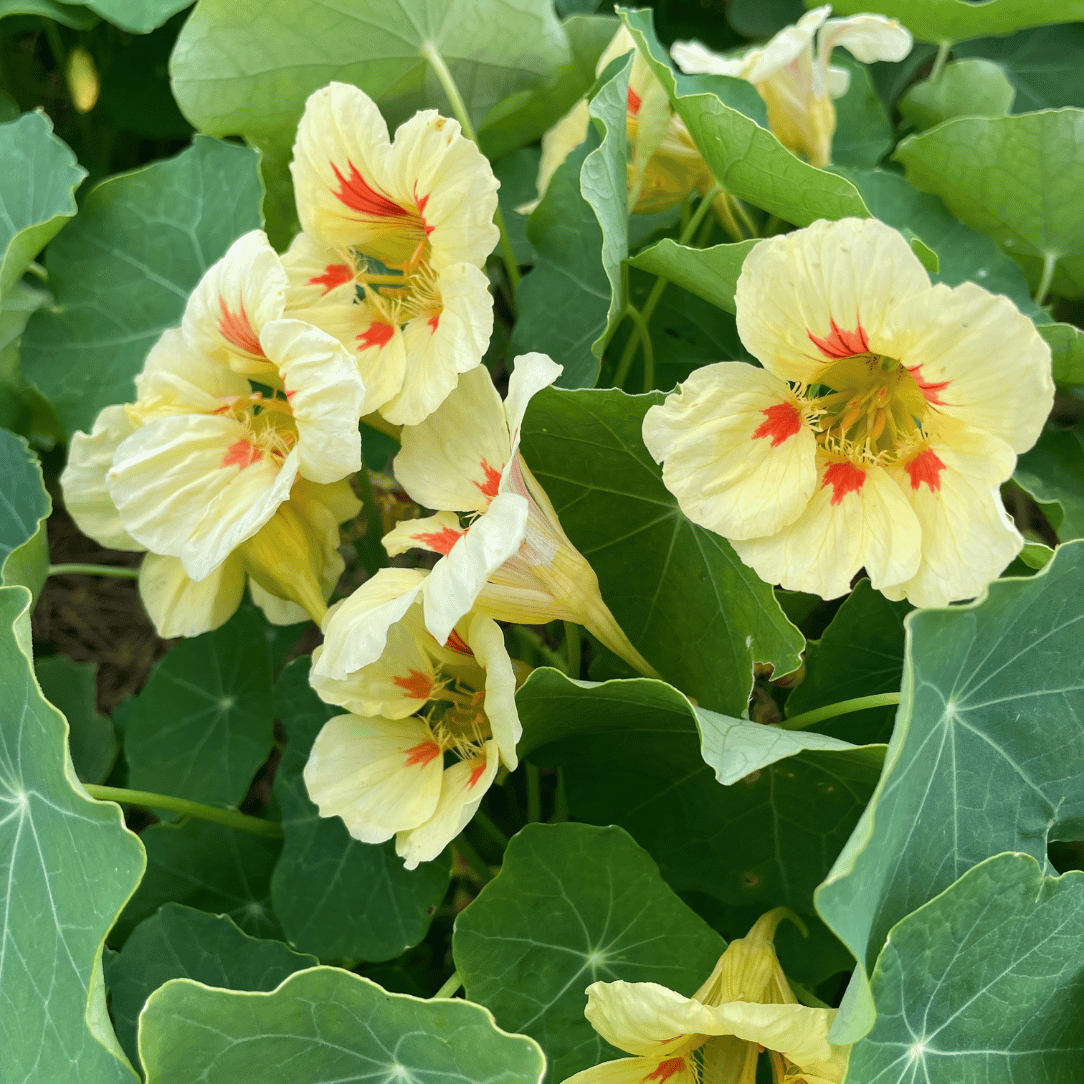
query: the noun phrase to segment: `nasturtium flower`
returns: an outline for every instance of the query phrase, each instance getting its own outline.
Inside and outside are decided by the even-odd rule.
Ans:
[[[836,1010],[799,1005],[778,962],[772,940],[779,923],[791,913],[779,907],[761,917],[746,936],[730,943],[705,983],[689,998],[656,983],[597,982],[588,987],[585,1015],[606,1042],[634,1056],[591,1067],[566,1080],[570,1084],[755,1084],[758,1055],[762,1049],[768,1055],[774,1084],[842,1084],[851,1048],[829,1044],[828,1035]]]
[[[681,69],[688,74],[715,74],[741,78],[752,83],[766,104],[769,128],[784,146],[819,167],[829,164],[837,114],[831,101],[846,94],[850,76],[847,69],[829,66],[833,49],[843,47],[862,63],[902,60],[910,51],[913,43],[911,35],[898,21],[874,14],[859,14],[845,18],[830,19],[831,5],[823,5],[804,14],[795,25],[784,28],[762,47],[754,48],[735,58],[717,55],[698,42],[676,42],[670,52]]]
[[[475,611],[464,616],[441,644],[425,628],[419,590],[427,574],[420,570],[389,568],[379,572],[330,613],[350,612],[350,620],[329,626],[325,644],[314,652],[311,684],[325,702],[343,706],[350,713],[331,719],[318,734],[304,772],[305,783],[322,816],[340,816],[353,837],[374,844],[396,836],[396,848],[408,869],[436,857],[470,820],[502,764],[511,770],[517,766],[515,747],[522,732],[514,700],[516,675],[497,622]],[[342,659],[349,626],[406,599],[406,606],[388,628],[382,651],[374,661],[339,678],[327,677],[319,664],[326,655]]]
[[[876,590],[919,606],[935,606],[974,596],[1003,570],[1024,544],[1000,501],[999,486],[1011,476],[1017,455],[1035,443],[1053,403],[1050,350],[1034,326],[1008,299],[973,284],[933,285],[902,234],[875,220],[828,221],[759,243],[746,259],[736,290],[737,328],[744,345],[764,368],[729,361],[702,368],[644,417],[643,436],[649,452],[663,465],[663,480],[690,519],[730,539],[739,557],[768,582],[830,598],[846,593],[853,575],[864,566]]]
[[[486,159],[456,122],[431,111],[420,112],[398,129],[393,142],[376,104],[356,87],[333,83],[310,96],[297,132],[292,168],[301,232],[284,259],[291,281],[290,303],[297,315],[337,336],[353,352],[368,393],[367,407],[395,424],[415,424],[436,408],[455,385],[458,375],[480,364],[492,330],[492,302],[483,263],[500,236],[493,222],[498,184]]]
[[[630,151],[627,173],[629,208],[636,213],[651,213],[665,210],[679,203],[694,190],[705,190],[713,184],[710,172],[681,119],[672,110],[665,90],[639,52],[629,31],[622,25],[595,65],[599,76],[614,59],[636,49],[627,90],[626,126]],[[581,100],[543,136],[537,183],[538,199],[521,210],[530,211],[544,194],[554,173],[570,154],[587,136],[590,120],[587,100]]]
[[[62,481],[67,505],[80,528],[106,546],[148,552],[141,575],[141,593],[162,635],[192,635],[220,625],[237,607],[247,578],[256,599],[277,623],[324,616],[327,598],[343,567],[337,551],[339,525],[359,508],[344,478],[360,466],[359,418],[364,407],[364,389],[351,356],[335,338],[306,323],[283,316],[287,277],[265,237],[257,231],[240,238],[207,274],[190,299],[180,329],[166,331],[150,353],[137,382],[136,402],[104,409],[90,434],[75,434]]]

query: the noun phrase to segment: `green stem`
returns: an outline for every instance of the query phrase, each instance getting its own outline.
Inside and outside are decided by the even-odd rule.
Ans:
[[[462,985],[462,981],[456,970],[452,974],[449,978],[438,990],[433,996],[431,1000],[453,997]]]
[[[581,667],[581,633],[579,625],[569,621],[564,622],[568,671],[569,676],[573,678],[579,678]]]
[[[58,73],[67,87],[67,55],[56,23],[49,19],[44,19],[44,27],[47,41]]]
[[[119,566],[77,563],[50,565],[48,571],[49,576],[73,574],[82,574],[135,579],[139,577],[139,569]]]
[[[388,558],[381,541],[383,534],[383,521],[376,501],[368,468],[363,463],[361,468],[356,474],[357,484],[361,495],[366,526],[365,534],[357,539],[356,547],[358,554],[370,575],[388,564]]]
[[[421,55],[430,65],[442,86],[454,113],[465,135],[477,144],[477,136],[465,104],[453,77],[434,43],[427,42],[421,46]],[[499,206],[494,215],[494,222],[500,231],[500,245],[507,275],[514,294],[521,277]]]
[[[901,692],[887,692],[889,693],[874,694],[828,705],[799,714],[784,720],[779,724],[782,728],[790,730],[803,729],[823,720],[867,709],[898,705],[901,698]]]
[[[541,797],[540,774],[539,768],[528,761],[525,765],[527,788],[527,823],[536,823],[541,821]]]
[[[716,184],[702,199],[679,237],[679,244],[686,245],[694,235],[700,224],[711,207],[715,199],[723,190],[722,185]]]
[[[940,43],[930,74],[928,78],[930,82],[935,82],[939,79],[952,47],[953,42],[948,41]]]
[[[1036,304],[1042,305],[1050,287],[1057,259],[1057,254],[1048,252],[1044,254],[1044,258],[1043,269],[1040,282],[1036,292],[1035,298]]]
[[[98,785],[85,784],[84,788],[91,797],[101,801],[114,801],[125,804],[164,809],[220,824],[227,827],[269,837],[282,837],[283,831],[279,824],[233,811],[219,809],[177,797],[150,792],[124,789]]]
[[[521,642],[539,655],[544,665],[548,665],[566,674],[567,661],[564,657],[544,643],[538,634],[523,626],[513,626],[512,632]]]
[[[494,843],[502,849],[506,849],[509,843],[509,837],[480,809],[474,813],[474,822],[492,839]]]
[[[464,834],[460,834],[451,845],[482,884],[487,883],[493,879],[493,872],[478,852],[469,842]]]
[[[569,815],[567,797],[567,793],[563,768],[558,767],[555,794],[554,813],[550,823],[559,823],[567,821]]]

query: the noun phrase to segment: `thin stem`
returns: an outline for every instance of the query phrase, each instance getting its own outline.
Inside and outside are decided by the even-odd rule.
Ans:
[[[502,849],[506,849],[509,843],[509,837],[480,809],[474,813],[474,822],[492,839],[494,843]]]
[[[433,996],[431,1000],[453,997],[462,985],[462,981],[456,970],[452,974]]]
[[[716,184],[702,199],[679,237],[679,244],[686,245],[694,235],[704,217],[710,209],[714,200],[723,190],[722,185]]]
[[[125,804],[164,809],[220,824],[227,827],[269,837],[282,837],[283,831],[279,824],[233,811],[219,809],[188,800],[169,795],[98,785],[85,784],[84,788],[91,797],[101,801],[114,801]]]
[[[928,78],[930,82],[935,82],[939,79],[950,52],[953,43],[948,41],[940,43],[930,74]]]
[[[460,834],[455,840],[452,846],[481,883],[485,884],[493,879],[493,872],[478,852],[469,842],[464,834]]]
[[[387,565],[387,555],[381,541],[383,534],[383,522],[380,511],[377,505],[368,468],[363,463],[361,468],[356,474],[357,484],[361,495],[366,526],[365,534],[357,539],[356,548],[369,573],[374,574],[379,569]]]
[[[453,77],[439,52],[433,43],[427,42],[421,46],[421,54],[430,65],[442,86],[454,113],[465,135],[477,144],[477,136],[465,104]],[[500,231],[500,245],[507,275],[514,294],[521,277],[499,206],[494,215],[494,222]]]
[[[538,634],[523,626],[513,626],[512,633],[525,645],[537,653],[545,664],[565,673],[567,662],[563,656],[544,643]]]
[[[117,566],[77,563],[49,565],[48,576],[75,574],[100,575],[99,576],[136,579],[139,575],[139,569],[122,566]]]
[[[541,797],[540,774],[539,768],[528,761],[525,765],[527,788],[527,823],[536,823],[541,821]]]
[[[654,357],[650,334],[645,316],[634,307],[630,307],[627,314],[636,327],[644,357],[643,391],[647,392],[652,389],[654,382]],[[620,374],[620,379],[616,386],[623,386],[628,370],[627,364],[624,372]]]
[[[566,642],[566,651],[568,663],[568,673],[571,678],[579,678],[581,667],[581,633],[579,625],[573,622],[564,622]]]
[[[1044,258],[1043,269],[1041,279],[1035,295],[1035,300],[1038,305],[1042,305],[1050,287],[1057,259],[1057,254],[1048,252],[1044,254]]]
[[[56,23],[49,19],[44,19],[44,27],[47,41],[58,73],[67,86],[67,55]]]
[[[560,823],[568,820],[568,810],[567,793],[563,768],[558,766],[554,805],[554,813],[551,819],[551,823]]]
[[[901,692],[887,692],[889,693],[874,694],[828,705],[784,719],[780,724],[782,728],[790,730],[803,729],[823,720],[867,709],[881,707],[898,705],[901,698]]]

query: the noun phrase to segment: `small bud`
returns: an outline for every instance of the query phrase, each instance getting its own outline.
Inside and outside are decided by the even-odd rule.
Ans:
[[[66,79],[72,101],[77,111],[84,114],[89,112],[97,102],[100,90],[100,81],[93,59],[87,51],[78,45],[69,53],[66,75]]]

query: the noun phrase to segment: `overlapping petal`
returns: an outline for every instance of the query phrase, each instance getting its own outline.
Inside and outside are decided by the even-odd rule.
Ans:
[[[181,561],[176,557],[147,553],[138,574],[141,599],[160,637],[166,638],[195,636],[221,627],[236,611],[241,602],[246,580],[243,562],[235,555],[231,555],[206,577],[198,581],[189,577]]]

